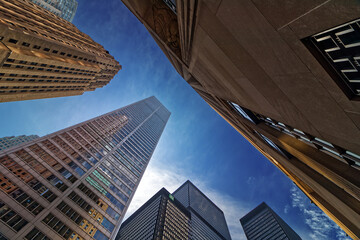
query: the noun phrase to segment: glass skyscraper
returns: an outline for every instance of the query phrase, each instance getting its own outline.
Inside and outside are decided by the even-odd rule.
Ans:
[[[75,0],[29,0],[41,7],[68,21],[72,22],[77,10],[78,2]]]
[[[0,138],[0,151],[6,149],[32,140],[38,138],[38,136],[37,135],[33,135],[25,136],[27,135],[22,135],[20,136],[16,136],[4,137]]]
[[[100,240],[113,239],[118,231],[120,224],[149,161],[170,115],[170,113],[154,96],[84,122],[37,139],[22,145],[0,152],[0,233],[1,239],[67,239],[71,240],[94,239]]]
[[[119,232],[115,240],[126,240],[165,239],[170,239],[185,240],[190,239],[190,214],[186,208],[178,201],[164,188],[163,188],[143,205],[122,224]]]
[[[240,220],[248,240],[266,239],[289,240],[302,240],[295,231],[276,214],[267,204],[263,202],[258,206],[242,218]]]
[[[163,188],[133,214],[122,224],[116,240],[126,240],[130,239],[143,240],[148,239],[187,240],[230,240],[231,238],[223,212],[195,186],[189,181],[187,181],[172,194]]]
[[[193,239],[199,240],[203,238],[213,240],[222,239],[227,240],[231,239],[229,231],[225,218],[223,211],[218,207],[190,181],[187,181],[173,193],[173,196],[181,202],[189,211],[191,215],[191,226],[193,234]]]

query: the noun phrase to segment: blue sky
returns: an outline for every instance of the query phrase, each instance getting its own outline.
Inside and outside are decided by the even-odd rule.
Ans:
[[[165,130],[127,214],[128,215],[139,207],[162,187],[166,187],[169,191],[173,191],[189,178],[224,211],[233,239],[246,239],[238,219],[265,200],[303,239],[347,239],[342,231],[305,197],[281,171],[277,169],[211,108],[205,102],[176,72],[143,26],[119,0],[78,0],[79,4],[78,11],[73,22],[79,29],[89,35],[96,41],[101,44],[119,61],[123,68],[108,85],[93,92],[88,92],[81,96],[6,103],[0,103],[0,136],[31,134],[45,135],[153,95],[157,97],[172,113]]]

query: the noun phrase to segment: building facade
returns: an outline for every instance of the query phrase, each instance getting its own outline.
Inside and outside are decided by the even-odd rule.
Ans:
[[[0,102],[27,100],[34,99],[80,95],[87,91],[92,91],[107,84],[122,67],[100,44],[95,42],[87,35],[78,30],[74,25],[50,12],[44,10],[30,1],[5,0],[0,2]]]
[[[6,149],[23,143],[28,142],[39,137],[40,136],[34,135],[25,136],[27,135],[22,135],[20,136],[16,136],[6,137],[0,138],[0,151]]]
[[[75,0],[30,0],[30,1],[47,10],[64,19],[70,22],[72,22],[73,19],[76,13],[78,2]]]
[[[223,212],[194,185],[188,180],[171,195],[164,187],[127,219],[122,224],[118,234],[115,240],[129,240],[136,239],[138,240],[149,239],[186,240],[201,240],[205,239],[210,240],[230,240],[231,238]]]
[[[258,206],[250,212],[240,219],[241,224],[244,230],[246,236],[248,240],[265,239],[291,240],[301,240],[298,234],[271,209],[267,204],[263,202]]]
[[[67,239],[71,240],[92,239],[102,240],[113,239],[118,231],[122,220],[170,115],[170,113],[154,96],[84,122],[37,139],[22,145],[0,152],[0,200],[0,231],[4,239]]]
[[[225,218],[223,211],[218,207],[204,194],[191,182],[188,180],[173,193],[173,196],[182,203],[182,205],[188,209],[191,215],[191,219],[192,239],[201,240],[199,239],[220,240],[231,240],[231,238],[227,224]]]
[[[185,240],[190,239],[190,214],[184,206],[178,201],[164,188],[163,188],[134,213],[125,221],[122,224],[118,234],[115,240],[126,240],[135,239],[139,240],[146,239],[172,239]]]
[[[151,1],[131,0],[122,1],[144,25],[177,71],[205,101],[283,172],[320,208],[330,217],[350,236],[355,239],[360,239],[360,178],[360,149],[359,54],[360,32],[359,28],[360,6],[356,0],[342,1],[277,1],[267,0],[169,1],[155,0]]]

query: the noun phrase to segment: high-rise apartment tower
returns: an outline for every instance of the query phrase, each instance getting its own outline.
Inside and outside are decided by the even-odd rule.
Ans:
[[[154,96],[73,126],[34,140],[28,143],[15,147],[0,152],[0,233],[5,237],[1,239],[61,239],[72,240],[93,239],[100,240],[113,239],[118,231],[122,220],[170,115],[170,113]]]
[[[122,240],[135,239],[140,240],[147,239],[190,240],[201,240],[205,239],[210,240],[231,240],[230,234],[227,225],[223,212],[193,184],[188,180],[172,194],[163,188],[134,213],[122,224],[116,240]]]
[[[122,67],[100,44],[95,42],[87,35],[78,30],[74,25],[50,12],[44,10],[30,1],[5,0],[0,2],[0,102],[16,101],[33,99],[80,95],[87,91],[92,91],[107,84]]]
[[[22,135],[20,136],[16,136],[4,137],[0,138],[0,151],[6,149],[23,143],[28,142],[34,139],[38,138],[38,136],[37,135],[33,135],[25,136],[27,135]]]
[[[155,0],[151,1],[131,0],[122,0],[125,4],[145,26],[177,71],[211,107],[223,117],[273,163],[301,188],[309,198],[353,238],[360,239],[360,101],[359,68],[360,46],[360,30],[359,26],[360,6],[357,0],[341,1],[333,1],[223,0],[207,1]]]
[[[246,236],[248,240],[266,239],[289,240],[301,240],[298,234],[285,222],[264,202],[258,206],[250,212],[240,219],[241,224],[244,230]]]
[[[72,22],[73,19],[76,13],[78,2],[75,0],[29,0],[32,2],[45,9],[66,20],[70,22]]]

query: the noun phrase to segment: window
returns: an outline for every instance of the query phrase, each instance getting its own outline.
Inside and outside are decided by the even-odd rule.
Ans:
[[[29,47],[31,45],[28,43],[24,42],[23,41],[22,46]]]
[[[28,222],[19,215],[3,202],[1,200],[0,203],[0,217],[1,221],[5,223],[10,227],[17,232],[21,230]]]
[[[50,240],[52,239],[46,236],[46,235],[36,228],[33,228],[25,237],[25,239],[30,240],[39,240],[37,239],[46,240]]]
[[[255,124],[258,123],[258,119],[256,117],[251,111],[241,107],[238,104],[228,101],[229,105],[240,115],[244,118]]]
[[[359,60],[360,52],[360,28],[359,30],[360,19],[356,19],[356,20],[343,24],[308,37],[302,40],[305,45],[333,79],[342,91],[346,94],[349,99],[360,100],[360,82],[359,84],[360,74]]]
[[[8,42],[15,44],[19,41],[11,38],[10,38]]]

